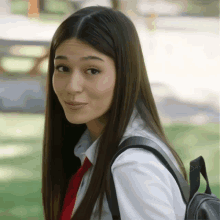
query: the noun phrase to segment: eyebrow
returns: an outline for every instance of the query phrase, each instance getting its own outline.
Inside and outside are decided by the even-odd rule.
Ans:
[[[104,60],[96,56],[88,56],[86,57],[81,57],[80,60],[99,60],[104,62]],[[63,60],[67,60],[69,59],[65,56],[63,56],[59,55],[61,56],[56,56],[54,60],[62,59]]]

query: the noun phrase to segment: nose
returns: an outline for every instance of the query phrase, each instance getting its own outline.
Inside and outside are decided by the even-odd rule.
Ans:
[[[78,92],[82,91],[83,87],[84,80],[81,73],[79,72],[81,71],[75,71],[70,74],[68,79],[67,82],[66,88],[67,92]]]

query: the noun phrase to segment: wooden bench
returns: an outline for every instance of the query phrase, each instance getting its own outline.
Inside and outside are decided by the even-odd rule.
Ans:
[[[10,57],[17,56],[21,58],[31,58],[35,60],[35,63],[32,69],[25,74],[30,74],[31,76],[35,76],[38,72],[41,62],[49,56],[50,41],[32,41],[16,40],[12,40],[0,39],[0,73],[3,74],[3,73],[8,71],[1,66],[1,59],[4,57]],[[18,53],[15,54],[10,51],[10,48],[14,46],[23,46],[21,45],[28,46],[42,46],[46,49],[46,53],[38,57],[34,57],[29,55],[18,54]]]

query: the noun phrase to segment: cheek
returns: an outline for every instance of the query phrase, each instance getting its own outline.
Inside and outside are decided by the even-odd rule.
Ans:
[[[113,89],[114,91],[115,79],[112,77],[108,76],[108,77],[103,78],[105,79],[100,79],[96,84],[96,90],[100,92],[107,93],[112,91]]]
[[[57,80],[59,79],[53,75],[52,80],[52,85],[55,93],[57,94],[62,88],[62,81],[61,80]]]
[[[109,106],[111,103],[113,96],[115,83],[115,79],[110,77],[106,77],[103,79],[98,81],[96,84],[95,88],[91,88],[89,93],[91,98],[95,101],[94,104],[96,108],[102,108],[105,106]]]

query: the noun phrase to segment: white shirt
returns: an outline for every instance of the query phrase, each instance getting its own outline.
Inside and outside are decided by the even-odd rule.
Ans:
[[[153,153],[138,147],[137,149],[128,149],[119,155],[112,165],[111,170],[113,176],[118,202],[120,215],[122,220],[184,220],[186,207],[179,188],[173,176]],[[134,136],[140,136],[148,138],[159,144],[170,157],[179,171],[180,169],[175,159],[167,146],[162,142],[151,132],[147,128],[143,126],[143,121],[140,116],[135,107],[127,127],[120,144],[129,137]],[[93,165],[96,161],[95,152],[97,142],[100,137],[92,143],[88,128],[81,137],[74,150],[75,155],[80,158],[82,164],[86,156]],[[79,188],[75,205],[73,212],[79,205],[87,190],[94,166],[85,173]],[[102,220],[112,220],[111,213],[108,204],[106,195],[105,193],[103,203]],[[98,220],[98,198],[94,207],[91,220]]]

